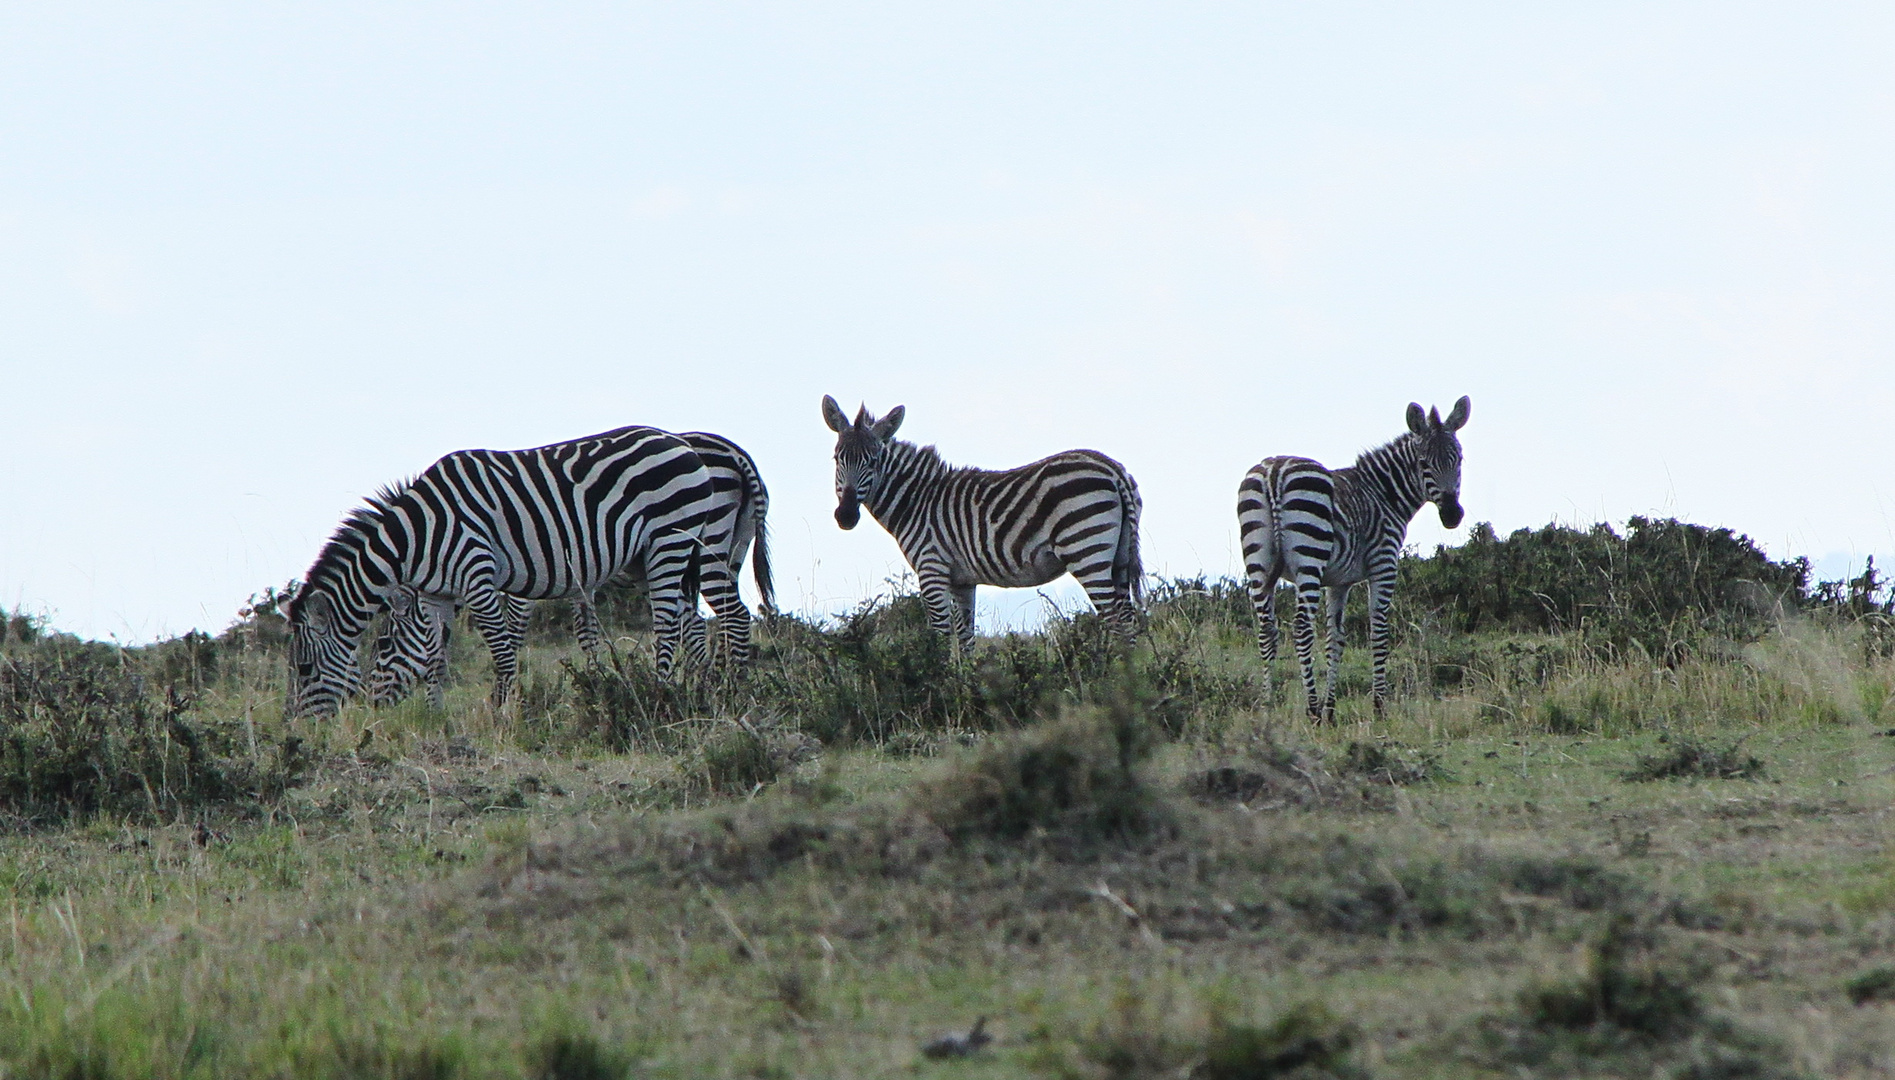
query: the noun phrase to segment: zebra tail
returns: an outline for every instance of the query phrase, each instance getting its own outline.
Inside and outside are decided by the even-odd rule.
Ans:
[[[769,617],[776,613],[772,572],[768,552],[768,530],[763,515],[759,513],[757,528],[752,544],[752,572],[760,597],[760,612]]]
[[[1144,595],[1144,575],[1139,543],[1139,525],[1142,508],[1142,500],[1133,481],[1126,474],[1121,491],[1124,514],[1121,538],[1122,570],[1128,577],[1128,592],[1135,604],[1142,604]]]
[[[743,455],[743,459],[748,466],[745,471],[746,504],[743,513],[754,514],[755,530],[751,542],[752,573],[759,595],[759,611],[766,616],[773,616],[776,612],[774,593],[773,574],[769,558],[767,517],[769,502],[767,490],[753,462]]]

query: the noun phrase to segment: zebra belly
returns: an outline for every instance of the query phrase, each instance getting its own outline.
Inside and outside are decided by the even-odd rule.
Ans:
[[[1004,567],[991,567],[986,574],[967,574],[967,580],[956,580],[957,584],[982,584],[999,587],[1036,587],[1046,584],[1067,573],[1067,568],[1055,553],[1049,548],[1035,553],[1030,561],[1016,566]]]

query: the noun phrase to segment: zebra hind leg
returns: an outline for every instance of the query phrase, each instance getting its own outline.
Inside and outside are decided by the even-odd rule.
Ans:
[[[1139,611],[1131,598],[1131,582],[1114,578],[1110,565],[1071,572],[1084,589],[1090,602],[1101,618],[1112,630],[1120,646],[1129,651],[1136,643],[1139,630]]]
[[[575,637],[582,650],[589,660],[596,662],[604,655],[604,631],[591,592],[582,592],[574,595],[572,599]]]
[[[710,667],[712,663],[707,624],[701,613],[694,604],[687,602],[680,607],[680,636],[682,650],[687,663],[696,667]]]
[[[1273,667],[1277,655],[1279,630],[1274,608],[1277,574],[1251,567],[1246,580],[1257,625],[1257,644],[1263,666],[1264,680],[1264,694],[1266,701],[1273,702],[1275,697]]]
[[[684,534],[668,534],[654,542],[647,555],[646,575],[655,641],[654,658],[657,677],[662,681],[670,682],[682,626],[683,609],[693,592],[688,586],[687,579],[698,565],[702,550],[701,542],[697,538]]]
[[[518,673],[519,640],[513,634],[510,625],[510,606],[507,599],[497,592],[488,589],[468,596],[466,605],[488,646],[495,673],[495,684],[490,697],[491,704],[497,709],[504,707],[509,698]]]
[[[1319,576],[1313,572],[1306,575],[1299,575],[1297,583],[1297,608],[1292,634],[1305,690],[1307,711],[1311,720],[1324,723],[1329,717],[1319,696],[1314,655],[1316,630],[1322,599],[1322,589]]]
[[[1334,721],[1341,661],[1344,650],[1343,619],[1349,585],[1331,587],[1327,591],[1327,673],[1323,711],[1325,722]]]
[[[701,593],[716,615],[718,647],[713,670],[725,669],[735,672],[746,670],[752,657],[751,618],[748,608],[743,604],[736,580],[725,560],[720,556],[706,552],[701,558],[699,585]],[[700,641],[703,636],[703,621],[696,610],[694,597],[686,600],[685,631],[688,635],[694,622]],[[699,645],[699,649],[708,652],[708,645]],[[687,653],[692,647],[687,639]]]

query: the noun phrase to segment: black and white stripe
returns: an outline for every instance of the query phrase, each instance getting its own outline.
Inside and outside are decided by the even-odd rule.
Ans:
[[[1456,433],[1469,418],[1470,400],[1462,396],[1446,419],[1411,402],[1407,411],[1408,432],[1389,443],[1361,454],[1354,465],[1333,471],[1306,457],[1267,457],[1247,473],[1239,488],[1238,514],[1247,581],[1258,623],[1258,643],[1267,671],[1278,649],[1274,597],[1278,579],[1290,580],[1298,595],[1293,637],[1312,718],[1333,720],[1336,682],[1342,653],[1342,621],[1347,593],[1354,583],[1368,581],[1374,705],[1379,716],[1387,693],[1388,616],[1405,529],[1424,503],[1435,503],[1443,526],[1454,529],[1463,517],[1459,494],[1462,453]],[[1319,700],[1313,655],[1317,612],[1327,588],[1328,670],[1325,693]]]
[[[824,420],[836,434],[836,520],[844,530],[856,526],[862,506],[894,537],[916,575],[932,626],[969,648],[973,644],[975,586],[1035,587],[1069,572],[1084,587],[1091,602],[1128,642],[1137,634],[1136,600],[1143,586],[1137,533],[1142,504],[1135,482],[1120,463],[1090,449],[1068,451],[1016,469],[999,471],[949,467],[932,447],[921,447],[893,438],[906,413],[899,405],[879,421],[862,408],[851,422],[832,397],[823,398]]]
[[[489,644],[496,668],[495,702],[504,702],[518,665],[508,621],[515,617],[508,596],[529,600],[572,597],[587,601],[599,586],[629,568],[641,567],[650,585],[659,674],[669,677],[686,599],[699,587],[719,617],[719,636],[728,656],[740,663],[748,658],[750,619],[722,557],[705,546],[703,538],[719,505],[709,472],[689,443],[648,427],[629,427],[573,441],[520,451],[467,450],[447,455],[402,488],[384,490],[345,520],[318,557],[288,609],[292,665],[288,715],[330,715],[361,685],[356,651],[370,620],[404,588],[415,598],[446,598],[466,605]],[[581,644],[591,651],[600,647],[595,620],[580,627]]]
[[[747,557],[754,554],[752,566],[762,612],[774,613],[773,581],[768,552],[768,493],[755,462],[748,452],[727,438],[709,432],[688,432],[677,435],[698,454],[711,480],[713,503],[703,531],[704,546],[722,557],[733,576],[741,574]],[[446,675],[449,630],[459,606],[453,597],[427,596],[411,593],[391,598],[388,621],[376,644],[374,667],[369,678],[370,700],[379,706],[401,700],[418,681],[426,686],[430,704],[441,706]],[[700,664],[709,657],[705,623],[693,593],[680,610],[680,637],[687,656]],[[515,652],[523,642],[532,602],[508,596],[505,633]],[[598,625],[597,612],[586,598],[574,600],[578,626]]]

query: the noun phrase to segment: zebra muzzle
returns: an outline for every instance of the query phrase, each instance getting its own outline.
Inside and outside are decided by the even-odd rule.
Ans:
[[[1457,527],[1464,517],[1464,511],[1458,500],[1444,501],[1438,504],[1439,517],[1443,527],[1451,529]]]
[[[859,523],[860,513],[859,501],[853,489],[846,489],[843,493],[834,515],[837,523],[844,530],[851,530]]]

